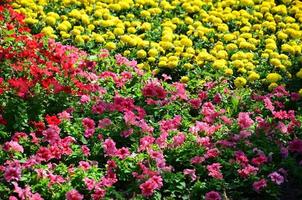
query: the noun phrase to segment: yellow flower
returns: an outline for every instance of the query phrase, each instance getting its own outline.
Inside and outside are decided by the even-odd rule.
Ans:
[[[123,35],[124,33],[124,29],[120,28],[115,28],[113,32],[115,35]]]
[[[260,77],[260,75],[253,71],[253,72],[250,73],[248,77],[249,82],[250,81],[254,81],[259,79]]]
[[[137,51],[137,57],[140,58],[145,58],[147,54],[146,51],[141,49],[142,50]]]
[[[301,79],[302,79],[302,67],[299,71],[299,72],[296,73],[296,76]]]
[[[92,31],[96,28],[95,27],[93,24],[89,24],[88,27],[89,30]]]
[[[193,45],[192,41],[188,38],[182,38],[180,41],[183,46],[191,47]]]
[[[148,55],[151,57],[155,57],[159,54],[158,53],[157,49],[153,48],[148,51]]]
[[[234,81],[235,86],[238,88],[240,88],[246,85],[247,81],[245,78],[241,77],[237,77]]]
[[[193,68],[193,65],[189,63],[186,63],[182,66],[184,66],[184,68],[188,70]]]
[[[82,37],[83,36],[77,35],[76,34],[75,41],[78,45],[82,45],[86,42],[85,41]]]
[[[52,17],[54,16],[49,16],[47,17],[46,17],[45,21],[48,25],[53,26],[56,24],[56,18]]]
[[[282,79],[281,75],[277,73],[269,73],[266,78],[266,80],[270,83],[275,83]]]
[[[225,75],[229,76],[233,75],[233,70],[229,68],[228,68],[224,70]]]
[[[181,83],[187,83],[189,81],[189,77],[187,76],[182,76],[180,80]]]
[[[116,44],[113,42],[108,42],[107,44],[106,42],[105,48],[109,48],[107,49],[112,50],[116,49]]]
[[[279,85],[276,83],[271,83],[268,87],[269,90],[271,91]]]
[[[54,32],[53,28],[49,26],[45,27],[40,31],[43,33],[47,36],[51,36]]]
[[[302,87],[298,92],[301,97],[302,97]]]
[[[223,59],[218,59],[220,60],[215,60],[213,64],[213,67],[216,69],[222,69],[226,67],[227,63],[227,61]]]

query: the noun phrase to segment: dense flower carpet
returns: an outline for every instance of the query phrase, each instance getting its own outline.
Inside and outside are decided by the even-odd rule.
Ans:
[[[298,0],[12,0],[1,0],[0,8],[0,200],[98,200],[102,199],[203,200],[298,200],[302,198],[302,2]]]

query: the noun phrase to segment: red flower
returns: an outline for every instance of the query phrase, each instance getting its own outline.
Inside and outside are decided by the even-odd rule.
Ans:
[[[46,115],[45,120],[46,118],[46,120],[49,125],[53,125],[58,126],[61,122],[61,120],[56,116],[52,116]]]

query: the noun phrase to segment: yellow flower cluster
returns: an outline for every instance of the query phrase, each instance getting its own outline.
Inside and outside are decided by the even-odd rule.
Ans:
[[[40,26],[43,33],[49,36],[67,42],[71,42],[77,45],[92,43],[97,47],[103,47],[122,53],[127,56],[139,59],[142,67],[146,69],[166,68],[173,69],[192,70],[209,66],[216,72],[229,76],[234,77],[236,87],[241,87],[249,83],[262,80],[262,82],[276,86],[286,79],[294,77],[302,78],[302,68],[298,71],[292,71],[297,68],[292,66],[297,63],[295,59],[301,55],[302,47],[302,2],[298,0],[280,0],[278,4],[273,0],[162,0],[99,0],[15,0],[12,7],[26,15],[26,22],[31,25]],[[186,82],[186,77],[181,81]]]

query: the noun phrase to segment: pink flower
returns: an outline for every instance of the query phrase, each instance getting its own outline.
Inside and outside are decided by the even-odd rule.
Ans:
[[[84,161],[80,161],[79,163],[79,167],[83,168],[82,169],[86,171],[86,170],[90,169],[91,166],[89,162]]]
[[[124,159],[130,155],[130,152],[128,148],[124,147],[121,147],[123,148],[118,149],[116,153],[116,156],[120,158],[120,159]]]
[[[214,149],[210,149],[205,153],[204,157],[207,159],[211,158],[215,158],[216,157],[220,154],[218,149],[216,148],[212,148]]]
[[[64,120],[70,120],[72,117],[69,112],[65,111],[62,112],[58,114],[59,118],[59,119]]]
[[[197,178],[195,172],[197,171],[194,169],[184,169],[183,171],[184,175],[189,175],[191,177],[192,181],[195,181],[196,179]]]
[[[154,190],[159,189],[162,187],[162,178],[159,176],[154,176],[152,177],[145,182],[139,186],[142,192],[143,196],[148,197],[153,195],[154,191]]]
[[[249,113],[244,112],[240,112],[238,118],[238,122],[239,126],[243,129],[249,128],[254,122],[249,116]]]
[[[110,55],[108,50],[106,49],[101,49],[100,52],[102,53],[99,54],[100,58],[105,58],[109,56]]]
[[[138,151],[143,151],[149,148],[150,145],[153,144],[154,140],[155,142],[155,138],[151,136],[144,136],[146,137],[142,137],[140,140],[140,145]]]
[[[84,199],[84,196],[77,191],[78,190],[73,189],[66,193],[66,199],[69,200],[80,200]]]
[[[95,180],[85,177],[83,180],[88,190],[90,190],[90,191],[94,189],[92,188],[94,188],[96,183]]]
[[[183,133],[178,133],[177,135],[173,137],[173,141],[172,146],[175,147],[182,145],[185,141],[186,137]]]
[[[265,179],[262,179],[253,183],[253,187],[256,192],[258,192],[263,188],[267,186],[267,183]]]
[[[259,166],[267,162],[268,161],[267,157],[263,154],[262,154],[257,157],[252,159],[252,163],[257,166]]]
[[[277,185],[281,185],[284,181],[284,177],[280,174],[278,172],[274,172],[268,175],[268,176],[271,180],[272,181],[276,183]]]
[[[288,146],[289,151],[293,152],[302,153],[302,140],[300,139],[295,139],[289,143],[289,148]]]
[[[223,179],[223,176],[220,170],[221,166],[222,167],[220,163],[214,163],[212,164],[207,166],[207,170],[209,171],[209,176],[210,176],[216,179]]]
[[[237,170],[240,176],[244,178],[246,178],[251,175],[253,174],[253,175],[257,173],[258,169],[258,168],[253,166],[249,164],[247,166],[242,169]]]
[[[93,120],[89,118],[84,118],[83,120],[82,118],[82,123],[85,129],[91,129],[95,128],[95,124],[94,120]]]
[[[207,193],[206,192],[205,199],[206,200],[221,200],[222,199],[219,193],[215,191],[211,191]]]
[[[106,194],[106,190],[102,188],[96,188],[93,194],[92,195],[92,199],[95,200],[100,200],[104,198]]]
[[[199,164],[205,161],[205,158],[200,156],[196,156],[194,157],[190,160],[191,164]]]
[[[102,129],[107,127],[112,124],[112,122],[109,118],[106,118],[99,120],[98,124],[98,128],[102,128]]]
[[[195,98],[197,99],[190,99],[189,102],[192,108],[195,109],[199,109],[201,105],[202,101],[200,98]]]
[[[243,165],[246,165],[249,161],[247,157],[244,152],[240,151],[236,151],[235,153],[236,161],[237,162]]]
[[[57,143],[60,139],[61,139],[59,133],[60,135],[60,128],[57,126],[53,125],[49,125],[49,128],[43,131],[42,133],[46,141],[50,143],[51,144]]]
[[[103,146],[105,153],[109,156],[114,156],[117,151],[116,144],[111,138],[107,139],[106,139],[103,144]]]
[[[148,97],[155,97],[160,99],[164,99],[166,97],[167,93],[165,90],[158,81],[152,81],[154,82],[150,82],[146,84],[142,90],[143,96]]]
[[[82,151],[85,156],[89,156],[90,154],[90,150],[86,145],[82,145],[81,148]]]
[[[265,104],[266,109],[270,110],[272,113],[275,109],[271,101],[267,96],[266,98],[263,99],[265,100],[263,100]]]
[[[121,132],[121,136],[126,138],[133,134],[133,129],[131,128],[127,130]]]
[[[4,173],[4,177],[7,182],[11,182],[13,180],[19,181],[21,177],[21,168],[17,166],[9,166],[7,167],[6,168]]]
[[[24,149],[23,148],[19,143],[14,141],[9,141],[11,142],[6,142],[4,145],[3,149],[7,151],[10,151],[19,152],[23,153]]]
[[[82,95],[80,99],[80,102],[83,104],[85,104],[89,102],[90,101],[90,97],[86,95]]]

